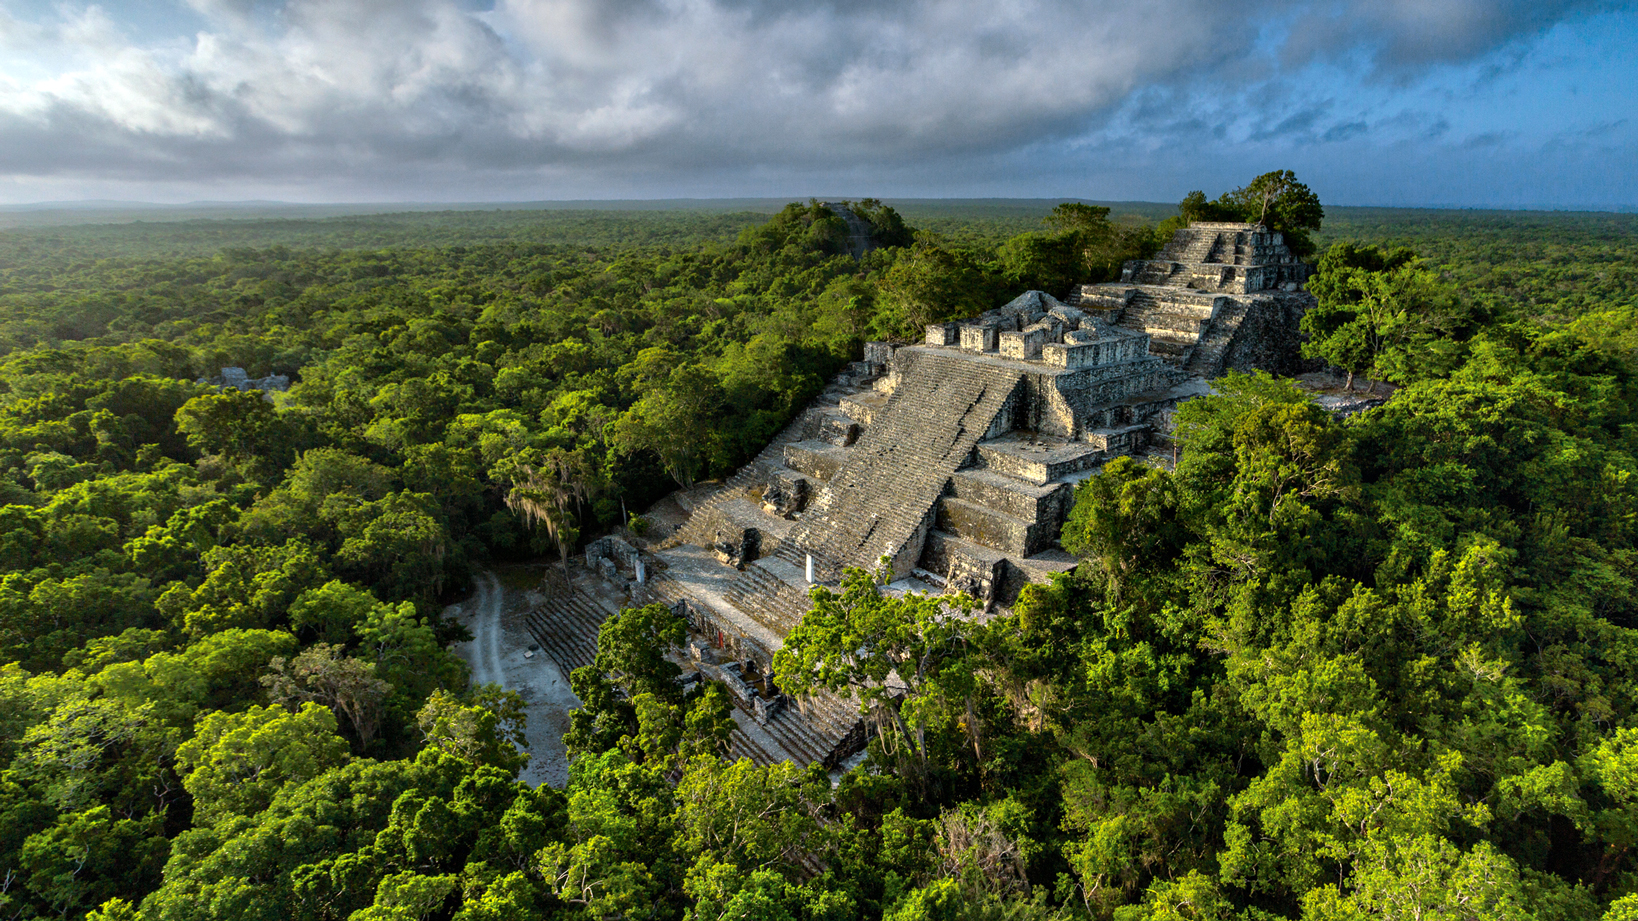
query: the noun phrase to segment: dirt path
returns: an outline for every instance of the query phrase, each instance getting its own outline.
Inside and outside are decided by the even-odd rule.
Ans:
[[[469,663],[472,669],[472,681],[473,685],[501,683],[500,641],[501,623],[504,605],[504,590],[493,573],[484,572],[477,579],[478,593],[472,603],[473,617],[469,627],[474,635]]]
[[[485,571],[477,577],[477,593],[465,603],[451,607],[445,614],[460,619],[474,635],[472,642],[457,644],[453,650],[471,666],[473,684],[493,683],[518,693],[525,700],[530,761],[519,780],[534,785],[566,786],[567,779],[567,758],[561,737],[569,725],[569,712],[581,705],[558,667],[545,654],[524,655],[534,643],[527,630],[522,592],[509,592],[495,573]]]

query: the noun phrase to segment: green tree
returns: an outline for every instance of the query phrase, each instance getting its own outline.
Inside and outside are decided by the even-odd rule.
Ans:
[[[1289,170],[1279,170],[1259,175],[1245,186],[1225,194],[1218,200],[1219,204],[1238,211],[1242,220],[1266,225],[1272,230],[1283,233],[1292,252],[1300,257],[1310,255],[1316,250],[1307,233],[1319,230],[1324,217],[1324,211],[1317,196]]]
[[[219,455],[244,468],[252,475],[260,478],[282,468],[287,463],[295,444],[295,435],[261,393],[256,391],[230,391],[196,396],[176,410],[175,429],[185,436],[190,447],[204,454]]]
[[[376,735],[382,714],[382,703],[393,689],[389,683],[376,677],[376,664],[345,656],[336,647],[321,643],[308,648],[292,659],[277,656],[269,662],[269,672],[261,678],[271,700],[292,707],[309,703],[318,703],[347,718],[362,747],[367,748]]]
[[[798,698],[823,689],[857,699],[862,713],[874,721],[886,752],[899,754],[898,768],[914,781],[925,785],[932,765],[928,744],[929,728],[962,720],[976,750],[982,746],[973,702],[975,687],[969,653],[968,621],[944,610],[951,599],[928,595],[886,596],[869,573],[851,568],[845,572],[840,593],[817,586],[813,592],[814,606],[791,632],[772,663],[782,689]],[[953,603],[970,614],[976,602],[959,596]]]
[[[919,340],[927,324],[977,314],[991,306],[993,286],[980,265],[968,254],[944,247],[930,237],[922,237],[895,261],[880,282],[882,310],[878,315],[874,331],[881,338]]]
[[[524,700],[517,694],[494,685],[481,685],[471,691],[471,702],[467,704],[445,690],[435,690],[415,717],[425,745],[436,747],[473,763],[493,765],[507,771],[515,777],[528,762],[527,717]]]
[[[1348,373],[1347,388],[1352,391],[1355,374],[1363,373],[1400,383],[1436,376],[1454,366],[1460,355],[1460,337],[1467,325],[1465,313],[1449,290],[1407,250],[1386,251],[1339,242],[1324,254],[1307,286],[1319,303],[1302,318],[1302,328],[1309,338],[1302,347],[1305,357],[1321,358]]]
[[[685,364],[672,369],[664,384],[648,391],[612,425],[614,443],[622,453],[650,452],[658,457],[667,474],[684,489],[691,489],[700,476],[719,458],[720,442],[717,425],[724,399],[719,382],[711,371],[698,365]]]
[[[584,455],[577,451],[552,449],[543,453],[535,452],[510,457],[498,468],[499,478],[512,484],[505,500],[508,507],[518,514],[531,526],[544,526],[549,539],[558,549],[566,583],[572,593],[573,583],[567,563],[579,539],[578,510],[588,497],[591,471]]]
[[[315,703],[304,703],[295,713],[280,707],[252,707],[240,713],[214,712],[202,716],[195,735],[177,749],[178,768],[184,775],[184,786],[194,798],[196,817],[201,824],[216,824],[235,816],[251,815],[267,807],[279,789],[288,784],[300,784],[348,760],[347,744],[337,733],[335,717],[328,709]]]

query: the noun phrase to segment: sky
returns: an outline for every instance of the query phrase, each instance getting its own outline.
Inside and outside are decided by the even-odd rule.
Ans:
[[[0,0],[0,203],[105,199],[139,201],[443,202],[742,197],[1004,197],[1174,201],[1195,188],[1214,196],[1271,169],[1293,169],[1327,204],[1629,210],[1638,205],[1638,4],[1562,0],[801,0],[110,0]]]

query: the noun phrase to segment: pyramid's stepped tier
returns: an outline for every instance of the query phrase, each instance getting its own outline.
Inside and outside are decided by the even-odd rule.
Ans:
[[[1055,552],[1058,535],[1072,503],[1074,486],[1112,457],[1128,453],[1142,446],[1148,426],[1132,426],[1122,429],[1089,434],[1092,441],[1076,441],[1031,433],[1016,433],[979,443],[975,451],[977,466],[953,473],[924,550],[921,569],[953,580],[964,575],[966,584],[959,587],[985,599],[1011,599],[1027,581],[1043,581],[1053,572],[1064,571],[1074,561],[1053,558],[1031,568],[1030,561]]]
[[[811,606],[804,570],[775,554],[750,563],[723,595],[724,599],[779,635],[784,636],[792,630]]]
[[[1309,277],[1310,269],[1293,255],[1280,234],[1260,225],[1198,222],[1178,231],[1154,259],[1129,261],[1123,268],[1120,281],[1124,284],[1161,285],[1243,294],[1300,285]]]
[[[1293,368],[1300,347],[1299,327],[1302,314],[1314,301],[1306,292],[1265,291],[1250,295],[1211,294],[1184,288],[1106,284],[1082,286],[1071,299],[1075,306],[1109,319],[1120,328],[1149,335],[1150,353],[1190,376],[1213,378],[1230,369],[1284,372]]]
[[[820,692],[802,701],[792,701],[765,724],[758,724],[742,710],[735,708],[734,717],[737,725],[730,739],[730,758],[747,757],[759,766],[788,760],[798,764],[819,763],[831,768],[862,749],[869,738],[856,705],[853,701],[824,692]]]
[[[554,597],[526,616],[526,624],[531,635],[566,676],[576,669],[594,663],[599,627],[614,611],[587,593],[578,592],[568,597]]]
[[[993,476],[1008,477],[1038,486],[1044,486],[1069,475],[1094,469],[1114,455],[1128,453],[1136,446],[1138,428],[1099,433],[1096,441],[1078,441],[1026,433],[1018,433],[984,442],[977,447],[976,459],[980,468]],[[976,477],[968,477],[964,482],[970,482]]]
[[[959,471],[951,477],[948,496],[1021,519],[1050,521],[1062,519],[1072,499],[1072,484],[1065,482],[1040,482],[1028,481],[988,469],[972,468]],[[989,444],[981,444],[979,448],[980,458],[984,457]]]
[[[908,361],[897,386],[874,421],[811,502],[805,518],[791,531],[790,540],[832,568],[840,564],[875,569],[881,557],[889,557],[893,573],[906,576],[919,559],[934,507],[952,473],[965,464],[980,439],[1009,430],[1024,374],[1010,363],[973,361],[962,355],[925,349]]]
[[[939,530],[991,548],[1010,556],[1025,557],[1050,547],[1057,536],[1059,522],[1039,519],[1025,519],[981,505],[947,496],[939,502],[936,525]]]
[[[867,388],[885,370],[880,362],[861,361],[852,363],[832,380],[825,391],[800,413],[754,458],[725,481],[723,488],[696,508],[687,525],[668,544],[685,543],[706,544],[713,537],[714,526],[710,516],[699,513],[718,503],[746,497],[748,490],[762,485],[779,472],[788,470],[785,448],[793,443],[811,441],[827,444],[826,437],[835,438],[838,425],[857,424],[861,421],[847,415],[840,403],[861,388]]]

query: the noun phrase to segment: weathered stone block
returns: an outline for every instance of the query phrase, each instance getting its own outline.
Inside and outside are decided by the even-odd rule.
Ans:
[[[1068,344],[1052,343],[1043,346],[1041,356],[1044,362],[1053,367],[1063,369],[1074,369],[1092,366],[1098,363],[1097,355],[1094,351],[1098,346],[1094,343]]]
[[[1017,360],[1032,360],[1040,358],[1042,346],[1048,342],[1048,332],[1043,328],[1032,326],[1022,332],[1000,332],[998,339],[1000,354],[1004,357]]]
[[[1078,328],[1088,321],[1088,317],[1083,310],[1067,305],[1060,305],[1049,311],[1049,316],[1055,318],[1066,328],[1073,329]]]
[[[893,346],[886,342],[871,341],[864,344],[863,355],[863,361],[870,363],[885,366],[891,363],[894,352]]]
[[[753,697],[751,715],[758,724],[765,725],[784,708],[785,698],[782,694],[769,699],[758,695]]]
[[[1148,426],[1129,426],[1116,429],[1096,429],[1085,432],[1083,437],[1086,442],[1094,447],[1111,455],[1123,455],[1133,453],[1145,444],[1148,431]]]
[[[825,442],[813,441],[803,441],[788,445],[783,449],[785,465],[817,480],[828,481],[845,461],[847,452]]]
[[[976,352],[997,351],[999,332],[997,327],[989,325],[962,325],[959,329],[959,336],[960,348],[965,351]]]
[[[761,535],[759,529],[747,527],[742,529],[718,530],[712,545],[713,554],[719,561],[742,570],[745,565],[756,560],[760,553]]]
[[[794,476],[790,477],[776,477],[769,482],[762,493],[763,509],[769,513],[783,517],[787,517],[803,510],[810,496],[809,482],[805,477]]]
[[[875,390],[843,397],[840,401],[840,409],[863,426],[870,426],[887,402],[888,394]]]
[[[954,323],[945,323],[941,324],[931,324],[926,327],[926,345],[940,347],[947,347],[957,345],[960,341],[958,329],[958,325]]]
[[[852,445],[857,438],[859,431],[859,426],[850,420],[832,416],[825,419],[820,426],[819,439],[834,446],[844,448]]]
[[[1007,564],[1004,559],[991,560],[958,552],[951,554],[946,586],[947,592],[969,594],[987,605],[993,601],[1004,578]]]

